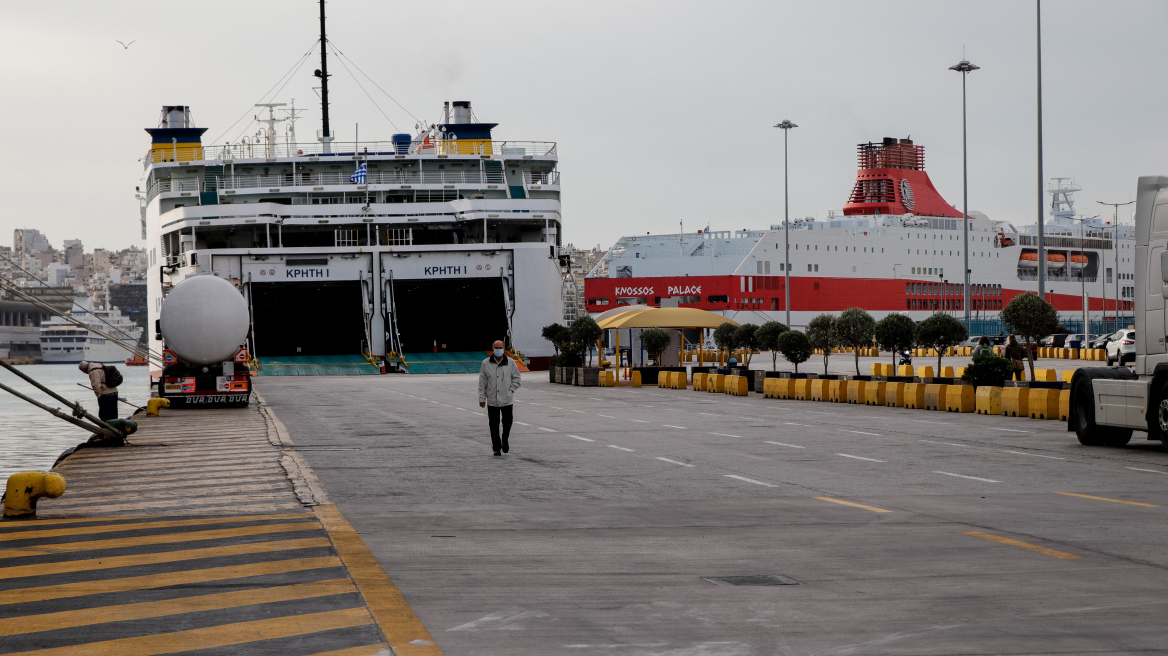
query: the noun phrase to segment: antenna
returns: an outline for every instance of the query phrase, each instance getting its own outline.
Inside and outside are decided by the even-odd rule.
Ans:
[[[324,152],[331,152],[330,145],[332,138],[330,130],[328,93],[327,50],[325,0],[319,0],[320,10],[320,23],[321,33],[320,37],[321,53],[321,68],[315,71],[314,75],[321,79],[322,123],[322,133],[320,139],[323,145]]]

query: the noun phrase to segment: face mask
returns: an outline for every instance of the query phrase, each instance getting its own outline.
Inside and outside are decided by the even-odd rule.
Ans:
[[[502,357],[504,353],[504,350],[500,348],[495,348],[497,349],[494,349],[493,353],[495,357]]]

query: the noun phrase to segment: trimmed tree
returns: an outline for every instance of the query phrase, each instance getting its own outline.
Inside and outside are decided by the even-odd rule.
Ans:
[[[660,356],[669,345],[671,340],[670,336],[666,330],[659,328],[650,328],[643,331],[640,336],[641,343],[650,358],[660,366]]]
[[[739,326],[734,334],[734,346],[744,350],[744,365],[749,366],[752,351],[757,348],[757,338],[756,334],[759,326],[753,324],[747,323]]]
[[[914,344],[915,322],[905,314],[893,313],[888,315],[876,323],[874,329],[874,334],[880,348],[892,351],[892,366],[896,366],[898,353],[911,348]]]
[[[1001,319],[1013,332],[1025,338],[1025,352],[1030,371],[1030,380],[1034,380],[1034,366],[1032,352],[1030,347],[1031,341],[1056,331],[1059,325],[1057,313],[1051,304],[1032,292],[1026,292],[1014,297],[1001,312]]]
[[[937,375],[940,373],[942,358],[945,349],[958,345],[968,338],[968,332],[963,323],[950,315],[938,312],[917,324],[915,335],[916,342],[922,346],[936,349],[938,354]]]
[[[553,344],[556,356],[560,353],[560,347],[565,340],[570,338],[570,329],[558,323],[554,323],[544,327],[541,331],[541,336]]]
[[[874,319],[867,311],[857,307],[852,307],[843,311],[839,317],[835,319],[833,332],[837,335],[840,344],[854,348],[856,376],[860,375],[859,366],[859,348],[871,346],[873,338],[874,328],[876,323]]]
[[[779,354],[778,347],[778,340],[781,335],[790,330],[788,326],[780,322],[774,321],[768,321],[761,325],[755,333],[755,340],[760,350],[769,350],[772,354],[772,370],[777,372],[777,358]]]
[[[795,373],[798,373],[798,364],[804,362],[810,358],[813,353],[813,349],[808,337],[804,333],[794,330],[788,330],[779,336],[777,342],[777,348],[782,353],[783,357],[794,365]]]
[[[591,348],[603,334],[603,330],[598,325],[591,317],[583,316],[572,322],[570,330],[572,341],[577,342],[583,349],[582,356],[586,354],[587,362],[586,366],[591,366]]]
[[[839,343],[835,335],[834,328],[835,317],[829,314],[820,314],[809,322],[806,329],[806,335],[813,349],[822,351],[824,361],[824,374],[827,374],[829,357],[833,348]]]
[[[988,353],[983,355],[974,356],[970,365],[965,368],[962,379],[971,383],[974,387],[987,386],[1001,386],[1003,382],[1011,378],[1013,368],[1009,359]]]
[[[730,351],[734,348],[735,340],[735,334],[738,328],[735,324],[727,322],[721,324],[714,330],[713,337],[716,346],[718,350]]]

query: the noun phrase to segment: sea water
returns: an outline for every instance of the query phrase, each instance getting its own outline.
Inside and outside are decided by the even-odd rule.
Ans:
[[[47,471],[63,451],[87,440],[92,433],[58,418],[4,390],[0,390],[0,486],[14,471]],[[91,390],[79,387],[78,383],[89,385],[89,377],[78,369],[77,364],[18,365],[21,372],[70,401],[80,401],[86,410],[96,416],[98,412],[96,396]],[[119,397],[137,406],[144,406],[150,395],[148,366],[117,366],[125,379],[119,390]],[[0,382],[52,408],[58,408],[67,414],[71,412],[59,402],[5,369],[0,368]],[[127,418],[136,410],[125,403],[119,403],[119,417]]]

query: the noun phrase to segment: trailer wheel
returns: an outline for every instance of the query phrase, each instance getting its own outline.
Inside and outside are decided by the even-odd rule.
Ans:
[[[1149,418],[1149,438],[1161,440],[1164,449],[1168,452],[1168,384],[1162,383],[1153,388],[1155,416]]]
[[[1088,446],[1102,446],[1107,444],[1107,433],[1105,428],[1099,426],[1095,423],[1093,390],[1089,382],[1085,382],[1078,387],[1073,400],[1073,410],[1076,415],[1076,435],[1080,444]]]

